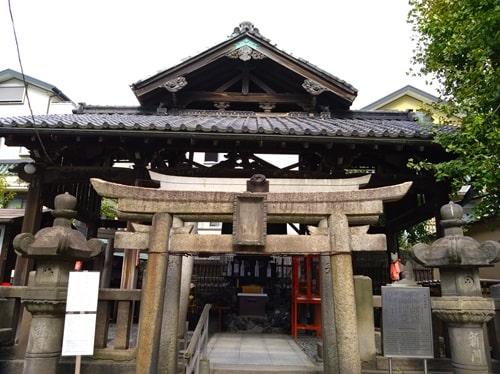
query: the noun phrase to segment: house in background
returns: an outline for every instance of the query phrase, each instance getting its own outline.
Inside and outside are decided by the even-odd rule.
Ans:
[[[436,123],[440,123],[440,115],[432,110],[431,104],[439,101],[439,98],[431,94],[410,85],[407,85],[398,90],[391,93],[362,108],[361,110],[391,110],[406,111],[410,110],[416,113],[417,118],[429,117],[429,110],[432,114],[432,121]],[[465,235],[470,236],[480,242],[488,240],[500,241],[500,222],[489,220],[483,220],[470,225]],[[491,267],[484,267],[480,268],[480,275],[486,285],[495,281],[500,279],[500,264],[498,263]],[[466,200],[465,196],[468,190],[468,186],[463,187],[461,197],[465,215],[471,212],[475,203],[475,198]]]
[[[53,85],[32,77],[11,69],[0,70],[0,117],[7,116],[17,116],[72,113],[76,105],[59,89]],[[8,192],[14,192],[14,198],[10,199],[4,209],[0,209],[0,257],[5,262],[5,266],[0,266],[0,279],[2,283],[9,282],[11,276],[10,272],[4,269],[13,269],[15,262],[15,254],[11,247],[13,237],[21,231],[28,188],[28,183],[20,179],[15,168],[32,162],[29,151],[23,147],[5,146],[5,140],[2,136],[0,140],[0,175],[5,177]]]
[[[11,69],[0,71],[0,114],[3,116],[26,115],[30,114],[29,104],[34,114],[58,114],[71,113],[76,105],[59,89],[53,85],[29,76],[21,73]]]
[[[6,69],[0,72],[0,117],[7,116],[18,116],[50,114],[60,114],[71,113],[76,106],[62,91],[55,86],[43,81],[21,73],[11,69]],[[10,171],[19,164],[32,161],[28,150],[23,147],[9,147],[5,145],[5,139],[0,137],[0,175],[4,175],[9,186],[7,190],[15,192],[16,196],[9,203],[5,208],[24,208],[24,204],[27,190],[27,184],[19,179],[16,172]]]
[[[415,111],[429,108],[429,104],[439,101],[439,98],[431,94],[410,85],[408,85],[398,90],[391,93],[362,108],[361,110],[395,110],[404,111],[410,109]]]

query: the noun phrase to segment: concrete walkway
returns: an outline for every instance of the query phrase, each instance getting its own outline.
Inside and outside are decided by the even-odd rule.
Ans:
[[[260,374],[267,373],[295,374],[300,373],[323,373],[323,366],[312,361],[295,342],[291,336],[287,335],[263,334],[229,333],[217,333],[210,338],[208,344],[208,357],[210,361],[211,374],[227,374],[251,372]]]

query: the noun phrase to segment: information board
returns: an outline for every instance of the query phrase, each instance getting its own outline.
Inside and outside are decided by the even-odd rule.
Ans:
[[[72,356],[93,355],[95,331],[97,306],[99,286],[99,272],[84,272],[70,272],[69,277],[68,289],[62,351],[62,356]]]
[[[432,321],[431,312],[430,292],[428,287],[398,286],[382,286],[382,329],[383,351],[385,357],[434,358],[433,346]]]

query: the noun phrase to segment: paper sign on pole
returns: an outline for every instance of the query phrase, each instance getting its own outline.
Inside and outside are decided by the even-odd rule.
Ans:
[[[63,339],[62,356],[93,355],[95,334],[96,314],[94,313],[87,314],[66,314]]]
[[[63,337],[62,356],[72,356],[93,355],[98,295],[99,287],[99,272],[85,272],[70,272],[69,277],[67,300],[65,321]]]
[[[97,307],[99,284],[99,272],[92,272],[84,271],[82,272],[70,272],[69,277],[68,292],[67,299],[66,312],[96,312]]]

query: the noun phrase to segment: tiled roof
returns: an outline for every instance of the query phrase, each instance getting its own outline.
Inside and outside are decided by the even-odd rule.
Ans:
[[[210,114],[203,112],[190,111],[178,114],[158,115],[118,114],[78,114],[44,115],[34,116],[35,125],[31,116],[4,117],[0,119],[0,135],[35,128],[40,130],[63,129],[85,132],[86,130],[113,131],[136,131],[173,132],[178,133],[187,132],[213,134],[225,133],[286,136],[307,136],[377,138],[397,138],[428,139],[432,137],[429,127],[414,120],[411,116],[403,112],[391,113],[348,112],[348,115],[336,116],[332,114],[311,117],[305,114],[298,114],[278,115],[247,112],[214,112]]]
[[[19,159],[14,159],[16,160],[9,159],[11,160],[7,159],[0,160],[0,175],[10,175],[8,176],[18,175],[17,171],[13,171],[11,170],[23,163],[26,163],[33,162],[33,160],[29,158],[21,158]]]
[[[39,87],[45,90],[50,91],[54,93],[63,101],[71,101],[64,93],[55,86],[40,80],[27,75],[23,75],[23,74],[11,69],[6,69],[0,72],[0,82],[12,79],[13,78],[17,79],[21,81],[26,81],[26,83]]]
[[[12,168],[16,166],[17,166],[17,164],[7,163],[0,163],[0,175],[7,175],[14,174],[9,170]]]
[[[2,208],[0,210],[0,223],[7,223],[11,222],[16,219],[24,217],[25,210],[23,209]]]

